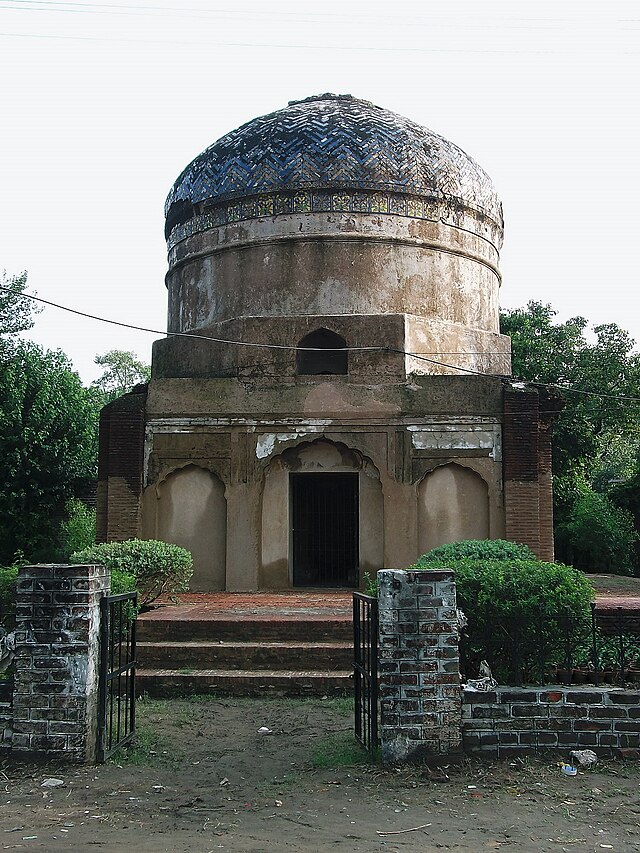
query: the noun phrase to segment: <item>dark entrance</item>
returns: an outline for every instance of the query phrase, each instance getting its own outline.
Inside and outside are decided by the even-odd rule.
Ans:
[[[358,587],[359,579],[358,565],[359,561],[358,544],[359,527],[358,508],[358,473],[313,473],[309,474],[291,474],[291,507],[293,574],[294,586]]]

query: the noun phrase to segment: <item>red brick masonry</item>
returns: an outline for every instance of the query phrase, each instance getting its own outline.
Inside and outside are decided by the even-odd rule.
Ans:
[[[462,709],[463,744],[466,752],[499,758],[539,750],[560,748],[566,751],[577,748],[589,748],[600,753],[608,753],[617,748],[640,747],[640,695],[639,691],[616,688],[545,686],[533,688],[498,688],[494,691],[485,693],[465,691]]]

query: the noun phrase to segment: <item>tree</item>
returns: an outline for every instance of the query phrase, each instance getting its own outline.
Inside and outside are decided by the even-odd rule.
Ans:
[[[0,466],[3,476],[3,487],[0,493],[0,564],[10,563],[17,552],[23,552],[30,559],[51,559],[58,536],[65,501],[72,497],[75,485],[94,477],[97,452],[96,425],[100,402],[94,390],[85,388],[65,355],[59,351],[47,351],[32,342],[17,341],[0,350]]]
[[[106,368],[101,376],[91,384],[103,393],[105,402],[109,402],[133,389],[137,384],[149,381],[151,373],[150,366],[138,360],[132,351],[113,350],[95,357],[94,363]]]
[[[33,314],[39,311],[35,306],[32,300],[24,296],[27,284],[27,272],[9,278],[4,271],[0,276],[0,336],[12,337],[20,332],[30,329],[33,325]]]
[[[554,472],[565,475],[580,469],[591,479],[606,460],[610,448],[619,454],[620,441],[637,443],[640,436],[639,424],[640,402],[620,399],[624,397],[640,397],[640,354],[633,351],[635,343],[628,333],[615,324],[594,326],[595,343],[589,343],[585,335],[587,321],[579,316],[562,323],[553,323],[556,312],[551,306],[529,301],[527,308],[504,312],[501,317],[501,331],[512,338],[513,375],[520,379],[563,386],[575,390],[562,392],[567,404],[554,425]]]
[[[628,333],[613,323],[593,327],[594,343],[586,338],[587,321],[579,316],[562,323],[554,323],[556,313],[550,305],[530,301],[526,308],[505,312],[501,317],[501,331],[511,336],[514,377],[529,381],[553,384],[564,388],[565,407],[554,424],[553,441],[554,503],[556,545],[559,558],[594,571],[629,571],[633,562],[632,552],[635,537],[628,509],[617,499],[613,484],[634,475],[638,471],[640,435],[640,354],[634,351],[635,343]]]

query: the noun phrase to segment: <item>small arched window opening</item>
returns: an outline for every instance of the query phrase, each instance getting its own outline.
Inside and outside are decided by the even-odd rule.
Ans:
[[[310,333],[300,340],[296,356],[297,373],[303,375],[346,375],[348,371],[348,353],[345,339],[339,335],[327,329],[321,328]]]

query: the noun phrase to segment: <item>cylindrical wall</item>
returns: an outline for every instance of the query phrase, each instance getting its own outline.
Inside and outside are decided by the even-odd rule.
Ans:
[[[406,217],[353,214],[301,214],[247,222],[208,230],[183,240],[170,255],[170,270],[166,278],[169,292],[169,330],[178,331],[202,330],[216,323],[242,317],[279,317],[302,315],[360,315],[409,314],[495,333],[499,331],[498,300],[499,281],[497,248],[487,240],[450,225]]]

